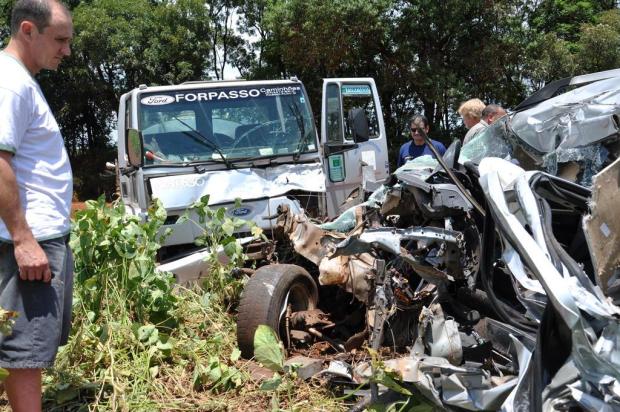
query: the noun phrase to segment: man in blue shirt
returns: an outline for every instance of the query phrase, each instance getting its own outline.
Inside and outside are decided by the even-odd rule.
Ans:
[[[429,124],[427,118],[423,115],[414,115],[409,122],[410,135],[412,140],[402,145],[400,149],[397,164],[398,168],[408,161],[423,155],[433,155],[431,148],[426,144],[420,132],[421,128],[427,135],[429,131]],[[432,139],[431,141],[433,145],[442,157],[446,150],[445,146],[441,143]]]

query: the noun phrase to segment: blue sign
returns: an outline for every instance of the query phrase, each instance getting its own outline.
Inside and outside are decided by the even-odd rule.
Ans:
[[[371,96],[371,89],[369,85],[342,85],[341,91],[343,96]]]
[[[229,214],[236,217],[240,217],[249,215],[252,211],[252,209],[248,207],[240,207],[229,210]]]

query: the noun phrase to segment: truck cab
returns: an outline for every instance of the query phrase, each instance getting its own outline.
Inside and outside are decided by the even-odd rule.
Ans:
[[[123,95],[120,100],[118,120],[118,167],[121,198],[130,213],[144,217],[151,201],[157,197],[168,211],[164,229],[172,229],[162,249],[178,251],[193,243],[201,229],[188,221],[176,222],[194,203],[208,193],[210,207],[224,207],[228,215],[252,221],[268,234],[274,223],[265,217],[274,215],[279,205],[285,204],[295,213],[306,213],[313,217],[332,218],[339,214],[339,207],[353,190],[379,184],[389,175],[386,136],[382,113],[375,83],[371,78],[324,79],[320,134],[317,130],[305,88],[297,78],[287,80],[192,82],[176,85],[151,87],[143,85]]]

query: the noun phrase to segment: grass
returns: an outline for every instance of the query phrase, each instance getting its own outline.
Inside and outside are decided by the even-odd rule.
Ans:
[[[233,361],[231,357],[236,348],[234,316],[215,307],[205,307],[202,303],[202,297],[198,290],[182,290],[177,316],[184,320],[176,333],[170,336],[178,341],[169,358],[163,360],[136,341],[129,325],[118,325],[105,343],[93,340],[85,330],[76,330],[69,344],[62,349],[54,369],[50,370],[46,380],[46,410],[53,411],[85,410],[110,411],[258,411],[276,410],[297,411],[337,411],[346,409],[342,403],[334,400],[330,393],[318,382],[295,382],[295,388],[290,394],[285,390],[278,392],[267,392],[259,389],[261,379],[251,378],[250,369],[255,363],[240,359]],[[206,379],[204,384],[196,382],[197,365],[205,366],[211,363],[238,370],[240,385],[227,386],[214,376]]]

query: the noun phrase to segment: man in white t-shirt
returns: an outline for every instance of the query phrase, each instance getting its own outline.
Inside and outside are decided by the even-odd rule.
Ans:
[[[8,45],[0,54],[0,168],[0,307],[19,312],[11,335],[0,337],[0,366],[10,371],[4,385],[13,411],[41,411],[41,369],[52,366],[59,345],[66,343],[70,327],[72,274],[72,258],[68,243],[70,224],[69,218],[72,193],[72,175],[68,157],[60,131],[40,88],[33,76],[43,69],[56,70],[63,58],[69,56],[73,30],[70,12],[64,5],[54,0],[20,0],[15,3],[11,17],[11,37]]]

